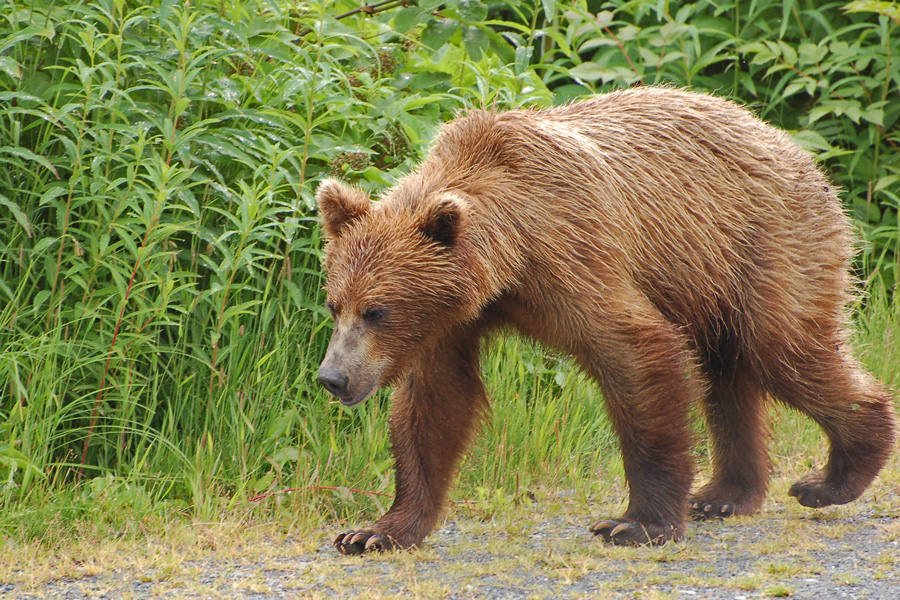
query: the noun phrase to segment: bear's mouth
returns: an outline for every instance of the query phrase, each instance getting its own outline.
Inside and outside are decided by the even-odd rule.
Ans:
[[[360,394],[349,397],[338,397],[338,400],[345,406],[352,406],[361,403],[373,394],[378,384],[378,378],[367,390]]]

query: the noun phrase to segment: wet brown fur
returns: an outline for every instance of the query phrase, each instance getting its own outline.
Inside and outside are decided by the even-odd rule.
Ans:
[[[428,159],[375,203],[333,181],[322,185],[318,196],[327,235],[328,294],[336,315],[335,337],[323,364],[348,378],[347,394],[362,398],[368,385],[395,385],[390,431],[396,460],[397,497],[391,510],[370,528],[337,536],[336,547],[347,552],[418,545],[437,520],[458,460],[488,403],[479,375],[479,339],[489,331],[509,327],[571,355],[602,386],[612,422],[621,443],[631,500],[623,517],[595,522],[593,532],[617,543],[659,542],[681,537],[687,513],[696,518],[753,513],[765,498],[768,475],[765,400],[768,395],[811,416],[825,431],[831,444],[829,464],[794,485],[790,492],[806,507],[845,503],[858,497],[879,472],[895,446],[895,416],[890,395],[851,356],[845,309],[853,286],[848,272],[853,240],[835,190],[809,157],[785,135],[729,101],[676,89],[644,87],[612,93],[551,110],[474,111],[444,126]],[[712,436],[714,472],[711,482],[690,496],[694,470],[688,411],[692,401],[701,404]],[[360,316],[371,306],[384,307],[388,316],[373,325]]]

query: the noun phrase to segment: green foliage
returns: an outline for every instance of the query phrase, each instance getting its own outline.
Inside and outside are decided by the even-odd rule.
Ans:
[[[289,436],[302,411],[322,406],[306,398],[307,368],[323,341],[312,333],[320,326],[318,244],[310,207],[307,163],[318,149],[309,139],[321,122],[332,122],[339,105],[321,101],[334,84],[324,45],[309,48],[293,44],[286,26],[246,12],[244,5],[177,7],[101,2],[78,5],[29,4],[4,13],[8,30],[7,77],[0,116],[4,120],[0,188],[12,217],[2,236],[2,340],[3,422],[9,478],[0,498],[7,503],[32,494],[38,475],[57,483],[95,473],[119,472],[161,482],[163,492],[194,496],[220,474],[245,476]],[[304,370],[288,372],[288,354],[299,357]],[[276,348],[285,348],[280,364],[270,361]]]
[[[74,506],[123,502],[136,511],[164,505],[208,517],[270,491],[297,487],[294,509],[331,516],[371,506],[376,497],[349,495],[348,488],[391,491],[384,395],[353,412],[330,402],[312,381],[328,337],[313,197],[318,180],[334,175],[377,192],[418,162],[441,123],[467,107],[546,106],[615,87],[663,82],[716,92],[748,104],[818,155],[837,181],[868,245],[859,268],[892,289],[898,272],[900,181],[900,20],[895,2],[818,3],[807,0],[736,2],[595,1],[486,3],[476,0],[389,2],[363,12],[355,2],[297,3],[263,0],[135,3],[127,0],[0,2],[0,456],[0,528],[41,521],[20,516],[75,481]],[[597,391],[561,362],[515,340],[494,346],[485,361],[486,379],[499,400],[495,418],[462,474],[469,486],[491,490],[588,478],[600,464],[609,477],[621,469],[612,452]],[[522,479],[514,485],[502,461],[516,462]]]
[[[861,268],[868,276],[877,271],[891,288],[897,282],[900,236],[897,211],[900,194],[900,24],[897,3],[882,2],[820,3],[807,0],[736,2],[675,2],[614,0],[557,6],[555,2],[512,2],[480,22],[472,22],[473,3],[447,3],[448,10],[429,14],[420,39],[432,48],[444,48],[460,40],[471,56],[478,56],[465,41],[466,28],[480,30],[479,39],[495,41],[491,34],[501,31],[507,49],[490,48],[510,65],[541,77],[535,88],[549,88],[555,102],[613,88],[639,84],[671,84],[724,95],[751,106],[765,119],[793,133],[798,143],[817,155],[843,190],[847,206],[859,224],[866,245]]]

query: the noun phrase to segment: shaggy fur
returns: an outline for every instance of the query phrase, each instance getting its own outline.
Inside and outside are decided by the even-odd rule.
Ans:
[[[794,485],[789,493],[811,508],[855,500],[877,475],[894,448],[895,417],[890,394],[859,366],[849,350],[845,308],[850,292],[851,234],[834,189],[808,156],[785,135],[729,101],[679,90],[643,86],[548,110],[474,111],[444,126],[427,161],[372,204],[364,194],[328,180],[317,194],[326,235],[327,293],[336,328],[318,379],[347,405],[362,401],[381,385],[395,386],[390,424],[396,464],[396,503],[371,528],[339,534],[334,545],[344,553],[415,546],[433,528],[461,455],[488,403],[479,375],[479,340],[492,329],[511,328],[569,354],[600,383],[623,455],[631,502],[622,518],[598,520],[590,529],[608,541],[624,544],[659,543],[682,536],[686,515],[704,518],[753,513],[765,498],[767,482],[765,399],[769,395],[810,416],[823,428],[832,445],[828,465]],[[712,435],[714,473],[710,483],[690,496],[693,473],[689,413],[692,401],[701,404]]]

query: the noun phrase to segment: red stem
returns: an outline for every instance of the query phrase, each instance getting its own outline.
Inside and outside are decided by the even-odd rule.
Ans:
[[[93,409],[86,439],[84,444],[82,457],[77,479],[80,481],[83,475],[84,466],[86,463],[86,457],[93,430],[96,424],[98,410],[102,397],[109,368],[115,345],[134,280],[141,261],[139,256],[136,262],[127,287],[126,292],[122,306],[114,331],[103,374]]]

